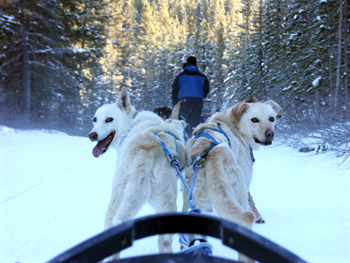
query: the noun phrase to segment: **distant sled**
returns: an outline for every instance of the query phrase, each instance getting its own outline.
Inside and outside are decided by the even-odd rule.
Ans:
[[[133,242],[139,239],[157,234],[176,233],[186,233],[207,235],[221,240],[224,245],[236,250],[262,263],[266,262],[291,263],[306,263],[306,261],[286,249],[267,239],[239,225],[227,220],[200,214],[192,214],[171,213],[167,214],[155,215],[131,220],[109,229],[68,250],[49,261],[48,263],[91,263],[100,261],[115,253],[119,252],[133,245]],[[238,261],[202,254],[153,254],[121,259],[109,262],[132,263],[137,263],[150,262],[154,263],[167,262],[178,263],[182,262],[215,263],[237,263]]]

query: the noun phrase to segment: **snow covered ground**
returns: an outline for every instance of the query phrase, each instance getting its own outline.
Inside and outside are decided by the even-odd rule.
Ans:
[[[97,159],[91,155],[93,145],[87,138],[70,136],[55,131],[20,131],[0,126],[0,263],[30,263],[45,262],[62,252],[103,230],[104,215],[109,199],[116,155],[113,150]],[[350,159],[339,166],[341,159],[329,154],[313,155],[298,152],[287,147],[271,146],[255,152],[254,176],[251,188],[251,192],[258,208],[267,223],[253,226],[254,231],[292,251],[307,261],[317,263],[328,262],[350,262]],[[152,237],[135,242],[134,246],[122,252],[122,257],[153,253],[157,253],[156,237]],[[218,240],[210,239],[210,243],[214,246],[214,255],[236,259],[236,253],[220,244]],[[145,206],[138,216],[155,213],[150,206]],[[175,235],[173,246],[175,252],[179,250],[178,239]],[[179,208],[182,200],[179,196]]]

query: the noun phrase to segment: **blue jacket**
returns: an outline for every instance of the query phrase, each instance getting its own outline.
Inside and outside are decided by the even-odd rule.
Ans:
[[[197,66],[191,64],[185,63],[184,66],[184,71],[177,76],[173,83],[172,90],[172,101],[174,106],[177,102],[177,101],[181,99],[192,98],[198,98],[201,100],[206,97],[209,92],[209,82],[207,78],[204,74],[200,73]]]

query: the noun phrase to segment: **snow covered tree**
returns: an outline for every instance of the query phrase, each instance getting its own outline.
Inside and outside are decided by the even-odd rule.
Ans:
[[[314,104],[319,105],[327,100],[332,86],[332,73],[334,65],[332,59],[334,50],[334,28],[335,16],[329,15],[334,13],[334,1],[321,2],[317,1],[312,2],[301,0],[294,1],[289,13],[286,17],[287,22],[286,33],[286,39],[284,43],[288,63],[285,68],[288,73],[285,80],[285,88],[279,93],[285,97],[289,97],[289,104],[297,114],[297,118],[304,118],[306,112],[314,111]],[[326,86],[327,82],[331,85]]]
[[[73,114],[73,133],[77,135],[79,123],[78,122],[82,117],[78,115],[82,108],[81,93],[84,92],[84,87],[97,76],[102,74],[101,70],[100,59],[103,55],[103,50],[106,44],[105,37],[106,36],[105,25],[107,18],[105,4],[105,0],[63,0],[66,1],[65,9],[66,15],[63,14],[62,17],[66,17],[65,25],[66,29],[69,33],[68,37],[73,48],[69,58],[65,60],[67,66],[74,75],[77,83],[76,87],[72,87],[72,92],[74,93]]]
[[[349,54],[350,46],[349,48],[350,40],[350,36],[349,23],[348,18],[350,17],[349,8],[349,3],[345,1],[344,6],[344,18],[345,16],[344,23],[344,51],[344,79],[344,92],[345,106],[348,111],[350,107],[350,99],[349,92],[350,94],[349,77],[350,72],[349,67]]]
[[[224,75],[224,68],[226,68],[224,65],[226,64],[224,60],[225,44],[224,31],[224,27],[223,23],[220,23],[218,30],[216,31],[217,33],[216,42],[214,50],[214,54],[212,63],[213,65],[213,73],[211,77],[211,87],[212,99],[217,103],[222,104],[224,101],[224,91],[226,90],[224,80],[225,76]]]
[[[252,14],[253,0],[241,0],[242,5],[240,11],[242,15],[242,23],[238,24],[241,30],[238,34],[239,45],[236,51],[236,56],[235,60],[239,63],[238,69],[236,72],[237,85],[240,90],[244,87],[247,87],[247,59],[246,61],[248,49],[250,45],[251,37],[251,25],[253,17]]]
[[[3,92],[0,96],[6,102],[0,106],[2,111],[7,111],[11,114],[1,114],[8,117],[7,121],[13,123],[17,119],[13,116],[22,116],[22,120],[17,120],[18,126],[32,123],[42,127],[51,128],[57,127],[68,132],[72,132],[74,123],[77,118],[75,107],[80,101],[80,90],[83,79],[90,80],[96,76],[99,69],[98,58],[102,56],[102,51],[104,45],[102,24],[98,24],[98,18],[88,20],[88,16],[80,20],[79,8],[84,3],[97,15],[103,1],[88,0],[79,2],[71,0],[49,0],[45,1],[23,0],[21,1],[9,1],[0,7],[4,15],[14,21],[12,25],[12,37],[15,41],[8,42],[5,36],[0,42],[4,54],[0,60],[2,67],[3,77],[1,81]],[[1,28],[1,35],[6,35],[7,28]],[[84,36],[85,48],[82,48],[82,36]],[[82,21],[87,23],[82,27]],[[48,121],[56,119],[54,123]]]
[[[245,71],[244,75],[246,80],[245,84],[238,87],[237,91],[241,99],[246,99],[253,95],[260,99],[266,99],[266,73],[265,64],[266,58],[264,52],[264,45],[269,44],[263,42],[264,24],[264,5],[262,1],[260,1],[258,10],[253,13],[251,40],[246,52],[247,54],[243,63],[244,67]]]
[[[4,15],[11,18],[11,37],[15,40],[7,43],[5,37],[1,42],[1,48],[4,52],[1,58],[1,64],[4,75],[1,81],[1,85],[4,91],[1,96],[7,98],[13,98],[10,100],[6,99],[4,104],[1,105],[2,110],[6,110],[10,113],[2,116],[8,116],[9,120],[16,120],[15,116],[22,116],[21,122],[28,123],[29,119],[35,120],[38,122],[45,121],[48,116],[56,107],[56,101],[60,100],[63,91],[70,80],[65,77],[69,74],[59,61],[64,52],[62,48],[66,42],[64,36],[65,36],[64,27],[58,15],[61,11],[61,6],[57,4],[55,0],[43,1],[22,0],[24,1],[11,1],[1,7]],[[7,30],[3,26],[0,30]],[[68,97],[72,94],[67,93]],[[3,31],[2,35],[7,33]]]

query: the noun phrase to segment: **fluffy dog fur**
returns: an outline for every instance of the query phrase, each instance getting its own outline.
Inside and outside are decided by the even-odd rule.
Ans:
[[[249,198],[249,187],[251,182],[253,169],[253,162],[250,153],[250,149],[257,149],[262,145],[270,145],[274,137],[274,129],[277,116],[282,114],[283,111],[279,105],[273,101],[268,101],[264,103],[258,103],[254,96],[248,100],[237,104],[225,111],[214,114],[206,123],[198,126],[193,133],[195,135],[204,128],[211,128],[216,129],[218,123],[229,139],[231,146],[230,148],[226,137],[221,133],[209,130],[205,131],[217,140],[220,144],[214,147],[205,157],[204,163],[198,171],[193,194],[196,205],[203,211],[211,212],[214,209],[220,217],[230,220],[247,228],[251,229],[255,219],[254,213],[251,211],[248,200]],[[210,147],[212,141],[204,137],[200,137],[196,140],[193,136],[187,143],[186,148],[188,163],[191,164],[193,158],[202,154]],[[193,173],[192,166],[187,171],[186,175],[190,182],[192,181]],[[254,261],[239,253],[239,260],[247,262],[255,262]],[[184,190],[184,205],[183,210],[187,212],[188,208],[186,201],[188,193]]]
[[[159,131],[158,135],[167,146],[171,153],[176,153],[176,146],[174,137],[165,132],[169,131],[179,139],[177,143],[179,167],[183,170],[186,163],[185,152],[185,142],[183,136],[183,132],[185,125],[184,121],[174,120],[164,120],[154,113],[149,111],[144,111],[137,114],[135,109],[130,103],[129,93],[123,88],[116,103],[105,105],[98,109],[94,117],[94,127],[89,136],[92,141],[98,141],[97,145],[92,152],[96,158],[113,146],[117,149],[117,161],[110,202],[105,216],[105,230],[133,218],[147,200],[155,209],[157,213],[177,212],[176,200],[177,196],[177,174],[170,164],[158,138],[153,134]],[[158,245],[160,253],[172,253],[172,234],[159,235]],[[114,260],[120,255],[114,255]]]

